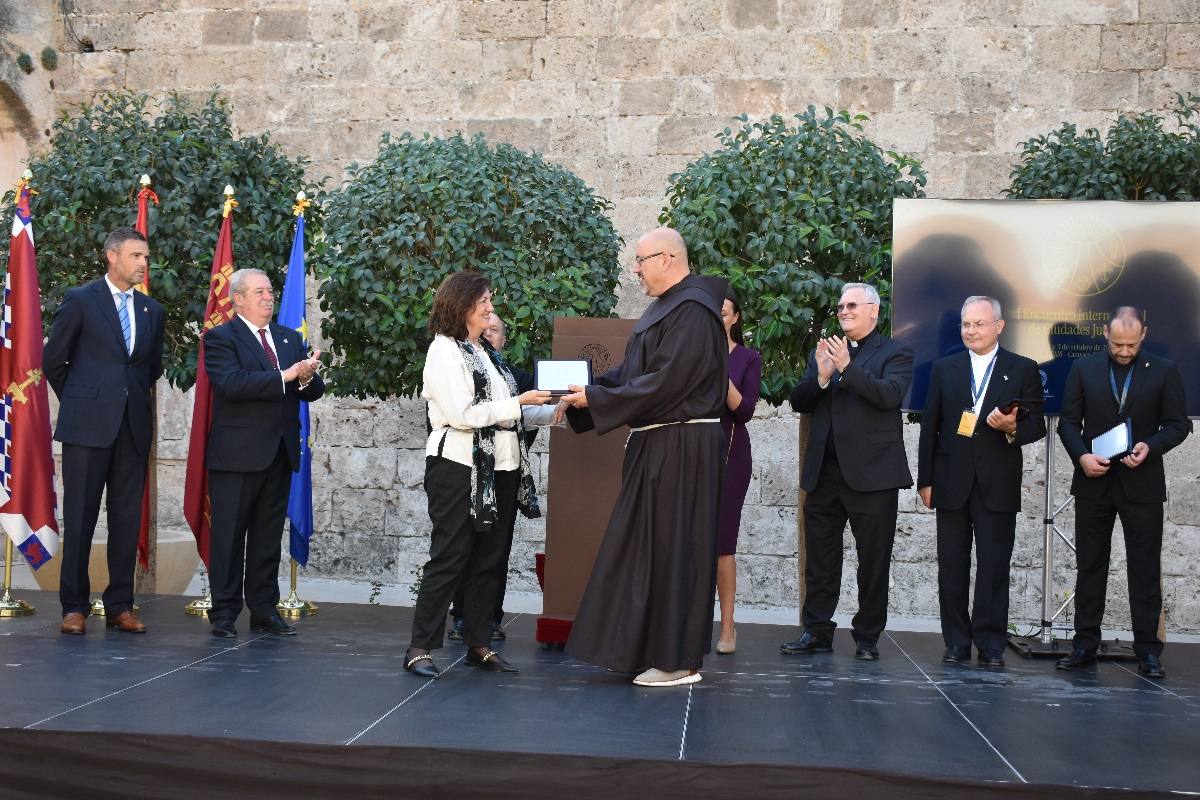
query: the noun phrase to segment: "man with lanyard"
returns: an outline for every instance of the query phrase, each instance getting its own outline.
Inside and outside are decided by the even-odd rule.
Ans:
[[[1037,363],[998,346],[1004,326],[999,301],[987,296],[967,297],[961,309],[961,337],[966,350],[942,358],[933,363],[930,388],[922,415],[918,467],[918,494],[927,508],[936,508],[939,602],[945,651],[942,662],[955,664],[969,661],[973,642],[981,665],[1002,668],[1007,637],[1010,562],[1015,540],[1016,517],[1021,508],[1022,446],[1045,437],[1045,422],[1038,403],[1042,393]],[[976,574],[973,609],[968,615],[972,540],[976,550]]]
[[[1140,674],[1149,677],[1166,677],[1160,660],[1163,644],[1157,633],[1161,611],[1161,553],[1166,485],[1162,455],[1180,444],[1191,433],[1180,372],[1173,362],[1142,351],[1147,329],[1138,310],[1128,306],[1117,309],[1104,329],[1108,348],[1075,361],[1067,380],[1058,435],[1075,465],[1071,489],[1076,501],[1076,572],[1074,652],[1057,662],[1057,669],[1072,670],[1095,663],[1105,605],[1112,531],[1117,517],[1121,520],[1125,541],[1131,619]],[[1121,427],[1129,433],[1128,450],[1109,455],[1092,451],[1096,439]]]

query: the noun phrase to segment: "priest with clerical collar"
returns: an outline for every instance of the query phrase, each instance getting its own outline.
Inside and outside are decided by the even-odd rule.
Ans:
[[[784,654],[809,654],[831,651],[836,624],[832,621],[840,594],[844,529],[848,521],[857,544],[859,609],[851,625],[858,659],[871,661],[880,657],[876,641],[886,625],[890,563],[898,510],[898,490],[912,485],[903,439],[900,406],[911,382],[913,360],[912,351],[876,331],[881,299],[876,289],[868,284],[845,284],[835,311],[843,334],[821,339],[809,358],[805,374],[789,398],[794,410],[813,415],[800,486],[807,492],[804,504],[806,552],[805,575],[806,594],[802,612],[803,636],[780,647]]]
[[[1016,516],[1021,509],[1022,447],[1046,436],[1040,401],[1042,392],[1037,362],[1001,347],[999,341],[1005,325],[999,300],[985,296],[968,296],[959,313],[964,350],[939,359],[932,365],[930,386],[922,414],[918,466],[918,494],[926,508],[936,508],[939,607],[945,649],[942,662],[956,665],[969,661],[974,644],[981,666],[1003,668],[1007,637],[1011,556],[1015,542]],[[971,546],[976,552],[974,599],[971,605]]]

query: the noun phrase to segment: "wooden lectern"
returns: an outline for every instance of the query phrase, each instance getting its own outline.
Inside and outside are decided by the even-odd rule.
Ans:
[[[620,488],[621,469],[628,432],[626,426],[601,436],[592,431],[577,435],[568,428],[551,429],[543,593],[543,615],[537,620],[536,639],[546,647],[565,645]],[[636,320],[627,319],[562,317],[555,319],[552,353],[555,359],[590,358],[594,376],[599,376],[623,360],[625,347]]]

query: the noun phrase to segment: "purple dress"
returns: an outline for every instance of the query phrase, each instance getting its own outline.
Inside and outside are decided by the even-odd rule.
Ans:
[[[743,396],[739,409],[732,411],[727,406],[723,407],[721,418],[728,455],[722,488],[717,544],[717,555],[735,555],[742,511],[751,475],[751,446],[746,424],[751,419],[759,397],[762,365],[761,356],[757,351],[738,344],[729,354],[728,366],[729,378]]]

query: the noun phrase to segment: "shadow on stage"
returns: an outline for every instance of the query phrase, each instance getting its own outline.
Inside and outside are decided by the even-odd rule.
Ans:
[[[780,656],[777,645],[797,635],[792,627],[740,625],[737,654],[707,657],[701,684],[671,689],[641,689],[619,675],[541,649],[534,641],[534,616],[513,615],[497,648],[522,671],[514,676],[478,672],[463,663],[461,645],[438,651],[443,678],[427,684],[401,671],[412,610],[372,605],[326,604],[316,616],[299,621],[296,638],[251,634],[244,614],[236,641],[213,639],[204,620],[184,615],[179,596],[140,599],[149,634],[138,636],[109,631],[93,616],[86,637],[61,636],[55,596],[25,591],[38,614],[0,622],[0,798],[354,798],[759,798],[1136,797],[1200,791],[1200,645],[1169,644],[1164,655],[1167,681],[1144,680],[1130,663],[1106,662],[1078,673],[1055,672],[1052,662],[1009,657],[1007,670],[942,665],[939,635],[892,631],[880,640],[881,661],[856,662],[847,632],[838,632],[833,655]]]

